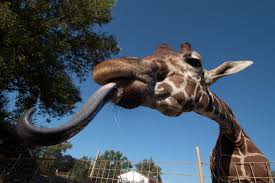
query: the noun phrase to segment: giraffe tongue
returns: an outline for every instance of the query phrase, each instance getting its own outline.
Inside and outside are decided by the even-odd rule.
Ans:
[[[17,134],[19,138],[24,142],[28,144],[43,146],[46,145],[54,145],[59,143],[65,141],[75,135],[85,127],[96,115],[108,100],[110,100],[110,95],[113,95],[115,86],[118,84],[114,83],[109,83],[104,85],[93,94],[80,110],[79,112],[75,114],[69,122],[62,125],[58,127],[52,128],[43,128],[32,126],[31,117],[35,110],[34,108],[29,110],[18,120],[16,128]]]

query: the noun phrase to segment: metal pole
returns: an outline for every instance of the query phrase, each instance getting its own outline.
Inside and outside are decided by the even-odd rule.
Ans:
[[[199,147],[197,146],[196,145],[196,150],[197,160],[198,170],[200,179],[200,183],[204,183],[204,179],[202,171],[202,167],[201,164],[202,166],[201,160]]]
[[[92,178],[96,165],[96,163],[100,153],[100,151],[98,150],[94,161],[93,164],[89,177]]]

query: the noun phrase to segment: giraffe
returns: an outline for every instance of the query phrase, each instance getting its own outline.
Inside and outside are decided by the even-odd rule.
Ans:
[[[211,170],[213,182],[232,182],[236,181],[245,182],[271,182],[271,179],[257,179],[254,177],[270,177],[270,170],[267,158],[263,154],[246,134],[238,122],[228,105],[207,88],[218,79],[222,77],[239,71],[247,67],[253,63],[249,61],[233,62],[224,63],[217,68],[210,71],[203,70],[199,55],[190,55],[189,59],[183,60],[182,54],[179,54],[172,50],[168,45],[164,44],[159,47],[153,55],[144,58],[142,62],[153,64],[156,68],[152,68],[152,73],[157,73],[157,76],[149,78],[140,77],[138,72],[136,77],[142,81],[147,79],[149,83],[153,83],[146,89],[154,92],[153,96],[149,94],[142,99],[138,99],[137,95],[142,95],[143,91],[139,90],[146,90],[142,83],[135,83],[130,86],[123,87],[125,94],[121,94],[123,91],[118,92],[114,102],[126,108],[133,108],[141,102],[143,106],[159,110],[162,113],[169,116],[178,116],[184,112],[188,112],[192,111],[210,118],[217,122],[220,128],[219,136],[211,157]],[[103,84],[111,79],[121,78],[122,76],[117,77],[113,72],[105,71],[106,67],[114,70],[116,62],[129,62],[134,68],[136,58],[125,58],[123,59],[115,60],[108,62],[104,62],[96,66],[93,73],[95,79],[99,84]],[[158,78],[158,81],[150,81],[151,78]],[[142,70],[146,70],[146,68],[138,67]],[[154,90],[149,88],[154,86]],[[122,68],[125,65],[121,64]]]
[[[234,182],[258,182],[269,183],[273,182],[271,175],[268,159],[264,155],[251,140],[241,127],[229,106],[216,95],[210,91],[209,86],[221,78],[238,72],[250,66],[253,62],[251,61],[244,61],[226,62],[214,69],[210,70],[203,69],[200,56],[191,52],[183,57],[182,53],[177,53],[166,44],[162,44],[153,54],[142,59],[134,57],[125,57],[104,61],[95,66],[92,73],[95,81],[102,86],[91,98],[79,113],[76,114],[68,124],[52,129],[41,129],[31,125],[31,116],[34,110],[30,108],[18,121],[17,130],[19,138],[26,142],[38,145],[49,145],[66,140],[80,131],[96,114],[106,101],[110,100],[115,104],[127,109],[131,109],[142,106],[160,111],[164,115],[175,117],[183,113],[192,111],[209,118],[216,122],[220,128],[218,138],[210,159],[210,166],[213,183]],[[89,107],[94,99],[96,104]]]

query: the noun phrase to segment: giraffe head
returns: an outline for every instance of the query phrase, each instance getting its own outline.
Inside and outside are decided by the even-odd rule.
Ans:
[[[113,96],[112,102],[125,108],[134,108],[139,106],[143,106],[159,110],[162,113],[169,116],[177,116],[184,112],[195,111],[205,106],[208,95],[208,86],[212,84],[220,78],[240,71],[251,65],[252,61],[226,62],[214,69],[209,71],[203,69],[200,55],[195,52],[185,53],[185,55],[175,52],[166,44],[162,44],[153,54],[142,59],[128,57],[104,61],[94,67],[93,74],[93,78],[98,84],[103,85],[110,82],[118,83],[116,91]]]

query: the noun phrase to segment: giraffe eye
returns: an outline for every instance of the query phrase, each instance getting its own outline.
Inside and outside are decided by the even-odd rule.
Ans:
[[[194,67],[202,67],[201,61],[199,59],[191,58],[187,58],[186,57],[185,62]]]

